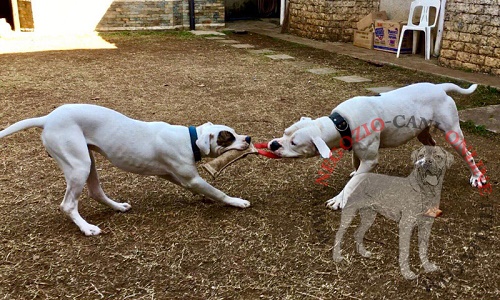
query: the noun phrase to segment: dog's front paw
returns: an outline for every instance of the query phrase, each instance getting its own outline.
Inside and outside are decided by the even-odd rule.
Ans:
[[[486,178],[482,173],[478,173],[480,174],[472,175],[470,179],[470,184],[474,187],[480,188],[484,186],[487,183]]]
[[[369,258],[370,257],[372,253],[369,251],[367,251],[363,245],[359,244],[358,246],[357,244],[357,249],[359,254],[364,257],[367,258]]]
[[[344,258],[340,253],[335,253],[334,251],[333,256],[333,260],[337,263],[338,263],[342,262]]]
[[[117,203],[116,208],[115,206],[115,210],[122,212],[125,212],[131,209],[131,205],[127,203]]]
[[[345,207],[346,201],[344,201],[342,197],[337,196],[333,198],[326,201],[326,206],[331,209],[335,210],[342,209]]]
[[[93,236],[98,235],[101,233],[101,229],[94,225],[88,224],[79,228],[86,236]]]
[[[250,202],[239,198],[227,197],[223,202],[229,205],[241,208],[246,208],[250,206]]]
[[[408,269],[409,270],[401,270],[402,275],[405,279],[410,280],[416,279],[417,277],[417,275],[415,273]]]
[[[327,207],[333,210],[337,210],[339,207],[341,203],[341,202],[337,200],[337,197],[334,197],[334,198],[327,200],[325,204],[326,204]]]
[[[424,267],[425,272],[433,272],[439,270],[439,267],[434,264],[430,262],[428,262],[423,264],[423,269]]]

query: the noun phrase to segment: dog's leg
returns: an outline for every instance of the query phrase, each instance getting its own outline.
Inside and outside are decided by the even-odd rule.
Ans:
[[[250,202],[239,198],[231,197],[227,195],[221,191],[215,188],[209,184],[198,175],[195,168],[194,170],[189,170],[188,174],[196,174],[194,177],[191,175],[187,175],[183,176],[180,174],[173,180],[168,176],[160,176],[160,177],[168,179],[182,186],[187,189],[196,194],[200,194],[210,199],[220,201],[226,204],[237,207],[242,208],[246,208],[250,206]]]
[[[360,165],[360,160],[358,156],[353,152],[352,155],[352,165],[354,169],[354,170],[350,175],[352,178],[356,173],[356,172]]]
[[[410,280],[414,279],[418,276],[413,272],[412,272],[409,266],[409,260],[410,242],[412,231],[416,224],[416,220],[413,216],[403,213],[399,223],[399,260],[400,270],[404,278]]]
[[[377,166],[378,162],[378,151],[380,143],[380,136],[373,134],[370,136],[370,140],[365,142],[369,138],[366,138],[362,141],[354,145],[354,151],[353,155],[357,155],[360,162],[359,168],[357,170],[353,175],[351,172],[352,177],[341,192],[336,196],[326,201],[326,206],[331,209],[336,210],[339,208],[343,209],[350,194],[352,190],[356,185],[352,185],[356,176],[356,175],[370,172]],[[362,153],[359,155],[357,154]]]
[[[485,175],[480,171],[475,162],[473,155],[467,148],[463,133],[459,125],[458,113],[454,102],[452,98],[448,97],[447,101],[451,104],[442,108],[447,110],[438,126],[439,129],[445,133],[445,137],[448,143],[450,143],[457,152],[469,166],[471,173],[470,182],[471,186],[480,188],[487,183]]]
[[[333,251],[333,260],[336,262],[340,262],[343,260],[343,256],[341,254],[341,246],[344,234],[352,221],[356,214],[357,210],[354,206],[348,206],[342,211],[342,214],[339,228],[337,231]]]
[[[435,140],[433,139],[430,133],[430,127],[426,127],[417,137],[420,142],[424,145],[433,146],[437,145],[436,144]]]
[[[421,262],[423,267],[426,272],[432,272],[438,270],[439,268],[428,260],[428,246],[431,229],[435,218],[429,217],[424,217],[418,222],[418,234],[419,254]]]
[[[89,154],[91,161],[90,173],[87,180],[88,193],[90,197],[105,205],[106,205],[117,211],[124,212],[130,209],[131,205],[127,203],[119,203],[114,201],[108,197],[104,192],[100,184],[98,175],[96,170],[94,157],[91,151],[89,149]]]
[[[364,257],[371,257],[371,252],[367,251],[364,246],[364,237],[369,228],[371,227],[378,213],[370,208],[364,208],[359,211],[361,219],[360,225],[359,226],[355,233],[355,239],[358,253]]]
[[[67,215],[79,228],[87,236],[100,234],[100,228],[85,221],[80,215],[78,211],[78,199],[82,192],[85,184],[90,173],[91,161],[87,147],[86,141],[81,132],[68,130],[68,133],[64,141],[61,141],[60,134],[52,134],[51,130],[46,130],[41,133],[43,143],[51,157],[55,159],[65,176],[67,186],[64,198],[60,206],[61,211]],[[61,129],[57,127],[56,131]]]

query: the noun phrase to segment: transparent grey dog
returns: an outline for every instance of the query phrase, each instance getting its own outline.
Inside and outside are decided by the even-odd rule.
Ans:
[[[333,259],[337,262],[342,261],[341,250],[341,245],[344,233],[359,210],[361,221],[355,233],[355,239],[358,252],[364,257],[368,257],[372,254],[364,248],[363,241],[364,235],[373,223],[378,213],[392,220],[399,222],[399,262],[401,273],[405,279],[414,279],[418,276],[410,270],[408,259],[411,235],[414,227],[418,225],[418,240],[420,260],[425,271],[430,272],[437,270],[437,266],[429,261],[427,255],[428,242],[434,218],[440,215],[439,205],[443,180],[446,169],[450,167],[454,160],[452,155],[439,147],[425,146],[411,154],[416,167],[408,177],[396,177],[379,174],[369,173],[360,174],[353,177],[356,181],[356,185],[348,196],[347,203],[342,212],[340,227],[337,232],[333,252]]]

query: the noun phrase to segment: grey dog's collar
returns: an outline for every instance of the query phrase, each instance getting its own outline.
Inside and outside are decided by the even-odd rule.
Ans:
[[[351,130],[348,123],[341,115],[336,112],[334,112],[328,117],[330,118],[341,135],[342,139],[341,140],[341,147],[344,149],[348,150],[352,150],[352,139]]]

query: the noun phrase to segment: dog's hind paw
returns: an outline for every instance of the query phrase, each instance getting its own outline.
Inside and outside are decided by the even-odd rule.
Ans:
[[[470,184],[474,187],[480,188],[484,186],[487,182],[486,177],[481,173],[480,173],[476,175],[472,175],[470,179]]]

